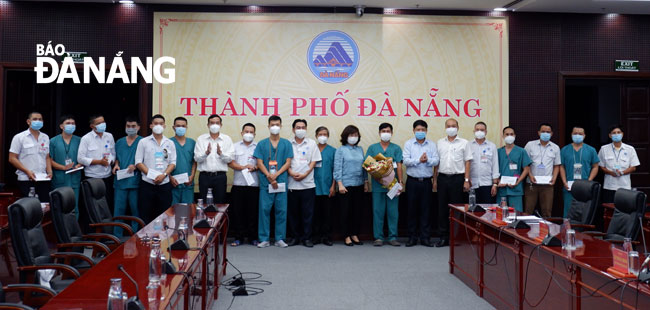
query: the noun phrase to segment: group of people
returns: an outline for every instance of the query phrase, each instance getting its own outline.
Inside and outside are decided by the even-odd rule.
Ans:
[[[194,181],[198,170],[199,199],[212,198],[215,203],[227,203],[227,170],[233,169],[231,201],[233,247],[247,242],[261,248],[271,246],[271,211],[274,210],[274,246],[283,247],[301,244],[309,248],[319,243],[331,246],[334,198],[338,199],[341,230],[346,246],[362,245],[359,234],[365,192],[371,192],[372,203],[374,246],[400,246],[397,229],[399,195],[392,198],[376,179],[369,180],[363,164],[367,157],[381,155],[391,159],[408,206],[408,247],[419,244],[432,247],[429,214],[433,205],[433,192],[437,192],[437,232],[441,239],[434,245],[440,247],[449,245],[448,204],[464,202],[464,192],[474,191],[478,203],[494,203],[503,199],[518,211],[533,213],[537,205],[545,217],[550,216],[553,202],[553,187],[559,176],[563,189],[565,218],[571,203],[571,184],[578,179],[594,180],[600,170],[605,174],[603,202],[611,202],[617,188],[631,189],[630,175],[640,163],[633,147],[622,142],[623,132],[621,126],[613,126],[608,134],[612,142],[601,147],[599,152],[584,142],[585,130],[577,125],[571,129],[572,143],[561,148],[550,140],[553,133],[551,124],[544,123],[539,126],[539,139],[528,142],[523,149],[515,144],[516,131],[511,127],[502,128],[504,146],[500,148],[486,139],[487,125],[481,121],[474,125],[474,139],[469,141],[458,136],[459,125],[455,119],[445,120],[445,137],[435,142],[427,139],[428,125],[423,119],[413,122],[413,136],[402,147],[392,142],[393,126],[385,122],[378,126],[378,142],[370,145],[365,152],[360,145],[361,135],[357,126],[347,125],[341,133],[339,149],[329,145],[330,130],[322,125],[314,131],[315,140],[308,137],[308,122],[301,118],[292,122],[293,137],[286,139],[280,136],[282,119],[276,115],[268,117],[269,136],[256,142],[256,126],[250,122],[242,125],[241,140],[233,144],[231,137],[221,132],[222,118],[216,114],[207,118],[207,132],[194,140],[186,136],[189,121],[183,117],[175,118],[172,125],[174,137],[165,138],[166,119],[161,115],[154,115],[149,126],[153,134],[146,137],[139,136],[140,125],[138,119],[129,117],[124,122],[126,136],[116,142],[106,128],[104,117],[98,114],[89,119],[90,131],[81,137],[75,135],[76,122],[73,116],[61,116],[59,127],[62,133],[51,139],[42,131],[43,115],[33,111],[27,118],[28,129],[13,137],[8,161],[17,169],[18,186],[23,196],[29,195],[32,188],[42,201],[48,201],[50,189],[65,186],[73,187],[77,203],[81,178],[100,178],[106,186],[107,199],[116,217],[128,211],[148,223],[174,203],[194,203]],[[388,236],[384,235],[384,222],[388,225]]]

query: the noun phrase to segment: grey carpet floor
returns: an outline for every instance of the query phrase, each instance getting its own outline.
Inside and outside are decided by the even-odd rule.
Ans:
[[[231,310],[244,309],[250,310],[263,309],[374,309],[468,309],[477,310],[494,308],[448,272],[448,248],[429,248],[418,246],[409,248],[388,246],[374,247],[367,242],[361,246],[347,247],[340,243],[330,247],[317,245],[313,248],[298,246],[283,249],[275,247],[259,249],[249,245],[242,245],[238,247],[228,247],[228,257],[231,263],[243,272],[258,272],[263,274],[262,280],[272,281],[270,286],[250,285],[264,289],[264,293],[254,296],[239,296],[234,299]],[[220,289],[219,296],[214,309],[227,309],[232,299],[232,294],[227,289]],[[234,268],[228,266],[226,279],[236,274]]]

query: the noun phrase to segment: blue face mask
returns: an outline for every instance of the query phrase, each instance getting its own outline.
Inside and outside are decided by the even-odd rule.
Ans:
[[[76,125],[72,124],[65,124],[64,127],[63,131],[67,134],[73,134],[76,129]]]
[[[578,143],[578,144],[583,142],[584,138],[584,136],[582,135],[572,135],[572,139],[574,143]]]
[[[176,127],[175,130],[176,135],[180,137],[180,136],[184,136],[186,133],[186,128],[184,127]]]
[[[621,134],[613,134],[611,138],[613,142],[621,142],[622,140],[623,135]]]
[[[101,133],[105,132],[106,128],[106,123],[104,122],[102,123],[101,123],[95,126],[96,131],[97,133]]]
[[[541,133],[540,135],[540,139],[545,142],[548,142],[550,140],[551,136],[551,134],[549,133]]]
[[[39,131],[43,126],[43,122],[39,120],[34,120],[32,121],[31,122],[31,126],[30,124],[31,129]]]
[[[416,131],[415,134],[415,138],[418,140],[422,140],[426,138],[426,132],[422,131]]]

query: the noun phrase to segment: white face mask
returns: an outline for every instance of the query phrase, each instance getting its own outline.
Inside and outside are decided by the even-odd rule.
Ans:
[[[504,138],[504,142],[507,144],[513,144],[515,140],[515,136],[507,136]]]
[[[276,135],[280,133],[280,128],[281,130],[280,126],[271,126],[270,129],[269,128],[271,134]]]
[[[155,125],[152,129],[153,133],[156,134],[162,134],[164,130],[164,127],[161,125]]]
[[[319,144],[327,144],[328,138],[327,136],[318,136],[317,139]]]
[[[380,137],[383,142],[387,142],[391,140],[392,134],[390,133],[382,133],[381,132]]]
[[[446,132],[449,137],[453,137],[457,135],[458,129],[459,128],[452,127],[448,127],[450,128],[446,128]]]
[[[486,135],[487,134],[483,131],[478,130],[480,131],[475,131],[475,133],[474,133],[476,138],[479,139],[484,139]]]
[[[245,142],[249,142],[253,141],[254,137],[255,137],[254,134],[250,133],[246,133],[243,135],[243,139]]]
[[[213,134],[219,133],[220,129],[220,125],[214,124],[213,124],[209,126],[209,131]]]
[[[351,136],[347,138],[347,141],[349,145],[354,145],[359,141],[359,137],[353,136]]]
[[[306,130],[302,129],[297,129],[296,128],[295,133],[296,138],[301,139],[303,139],[306,135]]]

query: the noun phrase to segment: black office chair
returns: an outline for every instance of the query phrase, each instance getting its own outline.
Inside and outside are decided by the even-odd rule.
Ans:
[[[87,179],[82,182],[82,192],[85,203],[86,210],[88,214],[90,224],[89,225],[91,229],[95,228],[97,233],[101,232],[109,234],[112,234],[114,227],[120,227],[130,236],[125,236],[119,239],[122,242],[128,240],[134,233],[131,226],[121,222],[117,222],[117,220],[121,220],[138,223],[140,229],[145,226],[144,222],[139,218],[134,216],[119,216],[113,217],[109,208],[105,195],[106,191],[104,183],[101,179]]]
[[[50,253],[41,223],[43,216],[41,205],[39,200],[35,198],[22,198],[9,206],[8,210],[10,231],[12,240],[12,244],[18,265],[19,277],[19,282],[24,283],[38,283],[39,279],[37,270],[52,269],[61,273],[60,280],[57,276],[50,281],[50,287],[58,293],[73,282],[81,274],[75,268],[68,265],[57,263],[60,259],[72,259],[85,260],[91,265],[95,263],[83,254],[72,252],[66,253],[62,252]]]
[[[589,232],[590,235],[600,236],[605,240],[615,243],[622,243],[625,238],[630,238],[634,244],[638,244],[636,240],[641,230],[640,219],[644,214],[646,206],[646,196],[643,192],[624,189],[618,189],[615,194],[615,210],[606,233],[599,233]]]
[[[571,224],[571,227],[577,231],[582,231],[585,229],[595,229],[595,225],[593,225],[597,209],[600,205],[600,195],[601,185],[597,182],[585,180],[575,180],[571,189],[571,193],[573,197],[568,214],[568,218]],[[563,222],[563,218],[547,218],[547,220],[553,222],[561,224]]]
[[[32,284],[12,284],[3,287],[1,282],[0,285],[0,309],[4,310],[8,309],[27,310],[41,307],[54,296],[57,295],[55,291],[49,288],[43,286]],[[11,303],[7,303],[5,297],[5,293],[18,293],[22,295],[22,304]]]
[[[84,247],[93,247],[93,252],[91,257],[95,262],[99,262],[106,254],[107,256],[110,250],[107,245],[100,242],[103,241],[113,244],[119,244],[120,240],[115,236],[108,234],[92,233],[86,235],[82,234],[80,226],[74,213],[75,207],[75,196],[72,187],[60,187],[50,192],[50,207],[52,219],[57,237],[58,242],[57,249],[65,251],[83,252]],[[84,262],[82,265],[72,264],[77,269],[90,267]]]

